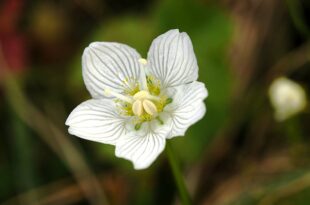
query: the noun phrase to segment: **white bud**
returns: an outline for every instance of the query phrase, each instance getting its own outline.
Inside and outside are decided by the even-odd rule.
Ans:
[[[276,120],[281,121],[285,120],[298,113],[305,109],[307,103],[306,98],[306,94],[304,90],[300,85],[295,82],[284,77],[280,77],[280,78],[275,79],[272,83],[269,89],[269,95],[271,103],[275,110],[275,116]]]

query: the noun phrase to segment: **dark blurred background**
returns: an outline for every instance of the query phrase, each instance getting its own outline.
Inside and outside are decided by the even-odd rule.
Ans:
[[[139,205],[178,204],[177,190],[164,152],[149,169],[139,171],[133,170],[131,162],[114,157],[114,147],[84,140],[68,135],[64,122],[72,109],[90,96],[83,83],[81,72],[81,56],[84,48],[92,41],[116,41],[135,47],[145,58],[152,39],[170,29],[177,28],[188,33],[192,40],[199,66],[199,80],[205,83],[210,94],[206,102],[208,111],[204,118],[188,130],[184,138],[173,138],[173,147],[179,159],[194,204],[219,205],[273,205],[310,205],[310,111],[309,106],[302,112],[280,123],[274,119],[274,111],[268,99],[268,89],[273,79],[280,76],[285,76],[300,84],[308,93],[310,86],[310,2],[306,0],[246,0],[242,1],[228,0],[107,0],[103,1],[95,0],[0,0],[0,7],[0,154],[0,201],[2,205],[35,204],[43,205],[56,204],[105,204],[118,205],[135,204]]]

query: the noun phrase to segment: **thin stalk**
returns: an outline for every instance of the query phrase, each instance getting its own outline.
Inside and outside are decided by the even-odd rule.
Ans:
[[[168,139],[166,146],[166,151],[173,175],[179,192],[181,203],[183,205],[191,205],[192,203],[187,189],[181,171],[179,167],[179,164],[176,157],[174,153],[171,145],[169,140]]]

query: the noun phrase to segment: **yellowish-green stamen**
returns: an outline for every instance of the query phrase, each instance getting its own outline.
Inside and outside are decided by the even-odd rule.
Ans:
[[[143,122],[150,121],[156,119],[161,124],[165,123],[159,118],[158,114],[162,112],[167,104],[171,103],[173,99],[161,93],[161,85],[160,81],[153,76],[146,73],[147,66],[147,62],[144,58],[139,60],[143,67],[139,79],[125,79],[123,83],[125,88],[123,94],[116,94],[113,92],[109,91],[113,96],[117,97],[116,102],[120,111],[123,115],[136,117],[134,119],[135,129],[139,130]]]

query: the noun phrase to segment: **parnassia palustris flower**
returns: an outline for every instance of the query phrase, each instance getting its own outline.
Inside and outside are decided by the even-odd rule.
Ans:
[[[83,78],[86,86],[93,99],[83,102],[72,111],[66,122],[69,127],[69,133],[85,139],[108,144],[115,145],[115,155],[132,161],[135,169],[143,169],[148,167],[164,149],[166,140],[178,136],[183,136],[188,128],[203,117],[206,111],[204,100],[208,94],[204,84],[197,81],[198,75],[198,67],[191,40],[187,34],[174,29],[159,36],[153,41],[147,55],[147,60],[142,58],[136,50],[126,45],[112,42],[93,42],[84,51],[82,60]]]

